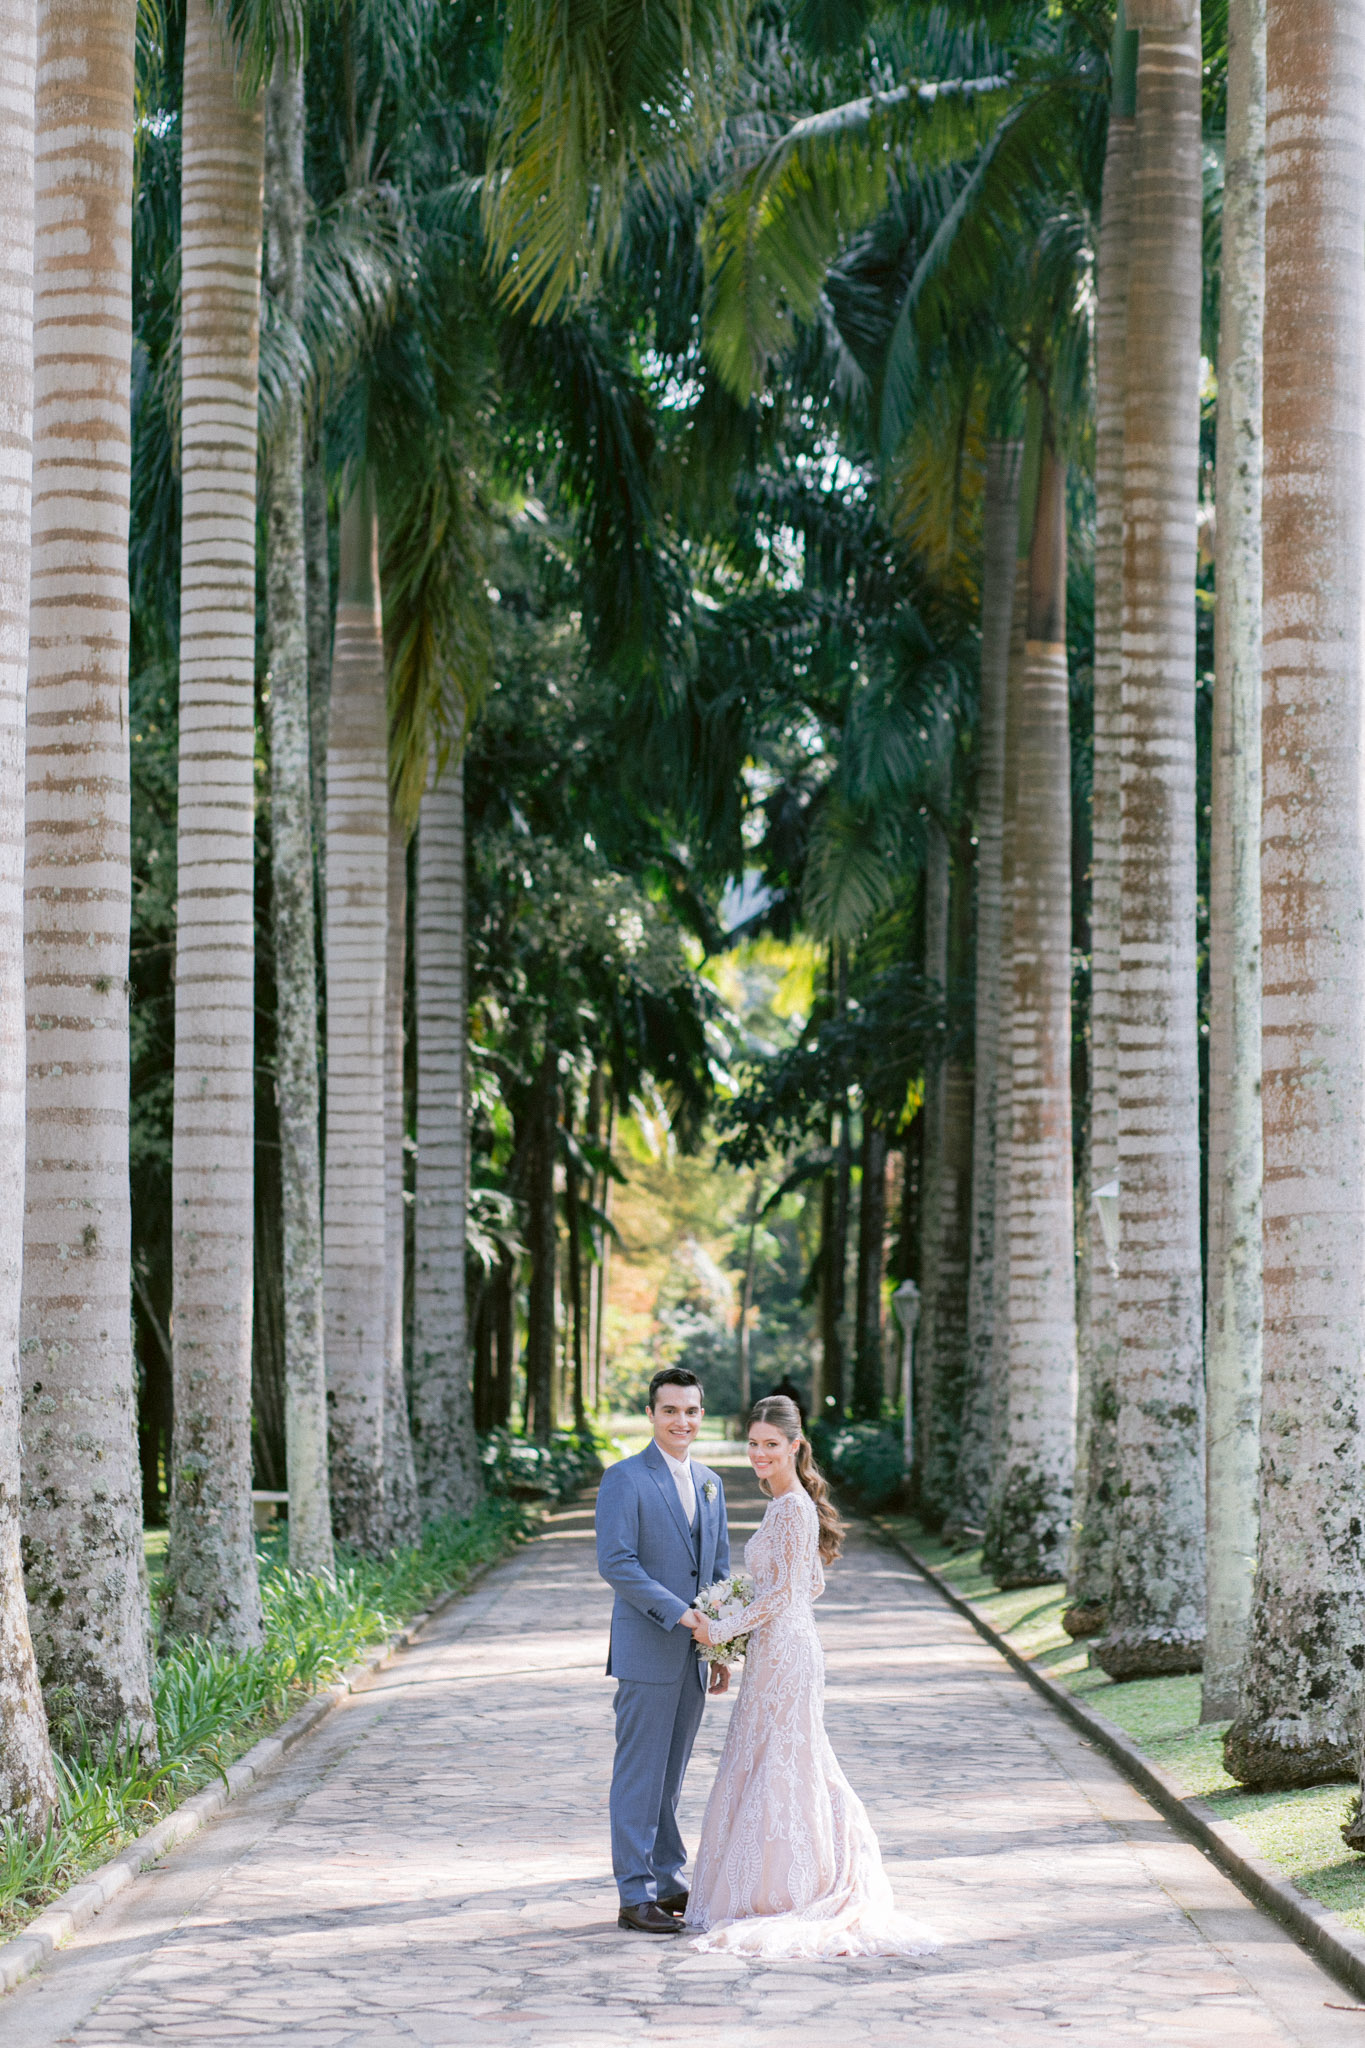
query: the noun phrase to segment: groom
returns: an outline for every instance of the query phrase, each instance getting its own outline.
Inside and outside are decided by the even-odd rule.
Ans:
[[[679,1932],[689,1896],[682,1879],[686,1856],[676,1822],[676,1807],[708,1688],[708,1666],[699,1658],[691,1630],[701,1621],[691,1604],[699,1589],[730,1572],[725,1501],[720,1479],[689,1456],[703,1417],[701,1384],[685,1367],[657,1372],[650,1383],[647,1412],[654,1438],[644,1451],[607,1469],[601,1483],[596,1508],[597,1569],[615,1593],[607,1674],[617,1677],[615,1757],[610,1798],[613,1866],[620,1898],[619,1928],[664,1936]],[[728,1670],[710,1666],[709,1690],[719,1694],[728,1688]]]

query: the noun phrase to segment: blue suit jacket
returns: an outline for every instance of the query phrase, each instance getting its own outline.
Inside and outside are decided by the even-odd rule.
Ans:
[[[717,1475],[693,1458],[691,1462],[700,1519],[700,1558],[665,1457],[651,1441],[644,1451],[607,1468],[599,1488],[596,1511],[597,1569],[615,1592],[607,1673],[621,1679],[676,1684],[697,1655],[692,1635],[677,1624],[701,1588],[730,1572],[729,1543],[723,1487]]]

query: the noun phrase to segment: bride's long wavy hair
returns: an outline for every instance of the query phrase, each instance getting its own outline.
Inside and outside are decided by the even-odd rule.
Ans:
[[[795,1466],[797,1477],[814,1504],[819,1518],[819,1549],[822,1563],[828,1565],[840,1556],[845,1528],[832,1503],[827,1483],[815,1462],[809,1441],[804,1436],[800,1413],[794,1402],[786,1395],[772,1395],[759,1400],[751,1411],[750,1426],[760,1422],[770,1424],[797,1446]]]

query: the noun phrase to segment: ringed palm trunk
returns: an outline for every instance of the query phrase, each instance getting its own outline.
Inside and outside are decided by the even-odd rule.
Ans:
[[[22,1322],[25,1560],[33,1641],[43,1685],[98,1738],[122,1729],[154,1754],[131,1328],[128,981],[131,894],[128,705],[128,564],[135,7],[121,0],[44,0],[39,20],[34,338],[35,404],[25,874],[29,1065]]]
[[[1236,1712],[1255,1570],[1262,1312],[1261,1265],[1261,916],[1260,883],[1261,743],[1261,360],[1264,302],[1265,0],[1247,0],[1229,11],[1227,140],[1223,214],[1218,383],[1217,578],[1211,844],[1207,1335],[1207,1621],[1202,1718],[1230,1719]]]
[[[882,1282],[885,1240],[887,1139],[884,1127],[865,1109],[861,1145],[858,1250],[855,1313],[854,1415],[857,1419],[876,1420],[881,1414],[884,1376],[882,1316]],[[748,1381],[748,1319],[753,1287],[754,1248],[759,1183],[756,1178],[751,1211],[742,1300],[741,1325],[741,1410],[745,1405]]]
[[[385,1488],[390,1542],[400,1545],[420,1541],[421,1523],[406,1386],[404,1333],[406,1224],[404,1192],[404,1165],[406,1130],[404,1075],[404,1017],[407,946],[407,834],[391,811],[389,825],[385,1013],[385,1223],[386,1267],[384,1441]]]
[[[1041,451],[1030,553],[1026,651],[1017,720],[1012,938],[1010,1276],[1006,1451],[990,1504],[985,1557],[1002,1586],[1055,1580],[1065,1572],[1071,1521],[1076,1368],[1070,1055],[1071,1035],[1070,944],[1071,932],[1070,757],[1065,611],[1066,545],[1065,468],[1045,438]]]
[[[1197,5],[1180,7],[1184,26],[1165,26],[1173,10],[1129,1],[1128,20],[1140,28],[1127,336],[1124,469],[1125,538],[1120,849],[1119,1139],[1120,1167],[1116,1461],[1118,1479],[1108,1629],[1093,1655],[1111,1676],[1124,1678],[1199,1669],[1204,1639],[1204,1468],[1195,921],[1195,556],[1202,217],[1201,46]]]
[[[1266,261],[1264,389],[1263,894],[1264,1332],[1258,1561],[1240,1709],[1224,1743],[1229,1771],[1255,1786],[1315,1784],[1349,1771],[1355,1759],[1365,1587],[1358,1518],[1365,1487],[1365,1397],[1359,1336],[1365,1320],[1365,934],[1362,930],[1365,762],[1362,758],[1362,566],[1365,562],[1365,407],[1359,363],[1363,283],[1359,253],[1365,233],[1365,62],[1359,9],[1340,0],[1272,0],[1267,11]]]
[[[303,421],[299,397],[291,389],[283,398],[267,484],[267,647],[270,709],[272,906],[277,996],[277,1098],[281,1151],[284,1377],[290,1564],[297,1570],[330,1576],[334,1567],[329,1480],[324,1342],[322,1208],[309,684]],[[302,68],[280,56],[267,97],[267,259],[272,293],[297,325],[303,314],[305,197],[303,171],[304,94]]]
[[[389,818],[386,675],[383,652],[377,522],[372,479],[363,471],[342,513],[335,662],[330,702],[327,784],[327,1069],[324,1298],[332,1509],[337,1538],[376,1551],[385,1541],[383,1432],[386,1376],[385,1004]]]
[[[986,462],[980,670],[979,763],[976,788],[977,884],[975,966],[974,1083],[966,1353],[961,1438],[948,1521],[956,1528],[983,1528],[992,1479],[992,1369],[997,1273],[1003,1266],[1002,1232],[996,1212],[997,1136],[999,1096],[1002,914],[1002,852],[1006,686],[1014,594],[1021,442],[992,441]]]
[[[546,1443],[559,1423],[555,1409],[554,1364],[556,1312],[557,1237],[554,1172],[557,1137],[557,1062],[553,1048],[546,1048],[533,1086],[527,1113],[529,1128],[526,1149],[526,1232],[529,1272],[525,1356],[526,1390],[525,1424],[527,1433]]]
[[[1094,625],[1094,744],[1092,793],[1091,1004],[1089,1170],[1090,1196],[1118,1180],[1118,1020],[1120,916],[1119,857],[1123,578],[1123,483],[1126,323],[1135,121],[1137,35],[1127,29],[1120,6],[1113,47],[1113,83],[1101,204],[1095,332],[1096,384]],[[1086,1441],[1084,1489],[1079,1498],[1064,1625],[1074,1637],[1096,1633],[1107,1623],[1117,1489],[1115,1376],[1118,1350],[1116,1270],[1092,1205],[1082,1224],[1090,1244],[1088,1368],[1082,1419]]]
[[[0,1812],[38,1838],[56,1805],[56,1787],[25,1599],[20,1548],[20,1394],[19,1337],[23,1243],[25,1073],[23,845],[25,693],[28,661],[32,475],[35,17],[31,0],[0,0],[0,822],[0,1144],[0,1443]]]
[[[243,106],[224,29],[203,0],[187,0],[182,121],[182,531],[173,1199],[174,1420],[168,1573],[172,1630],[210,1635],[236,1650],[260,1642],[261,1614],[252,1524],[250,1413],[253,1262],[255,574],[259,304],[264,129],[260,99]]]
[[[481,1497],[482,1475],[474,1429],[466,1299],[466,1234],[468,1191],[466,876],[463,763],[456,752],[423,796],[417,851],[417,1164],[415,1218],[415,1305],[412,1406],[418,1483],[424,1516],[469,1514]]]
[[[997,1248],[993,1282],[990,1426],[991,1498],[1003,1471],[1008,1447],[1011,1286],[1009,1248],[1009,1222],[1013,1183],[1014,1073],[1014,914],[1016,871],[1015,849],[1019,795],[1019,740],[1029,612],[1029,545],[1037,496],[1036,446],[1032,461],[1026,444],[1021,467],[1019,535],[1007,663],[1001,854],[1002,890],[994,1204]]]

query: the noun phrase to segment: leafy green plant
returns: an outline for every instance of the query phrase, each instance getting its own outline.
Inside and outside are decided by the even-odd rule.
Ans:
[[[817,1459],[837,1488],[846,1495],[853,1506],[865,1512],[876,1512],[892,1504],[904,1483],[905,1471],[902,1441],[899,1429],[871,1423],[842,1426],[821,1423],[815,1425],[810,1434]]]
[[[593,1438],[560,1431],[546,1444],[540,1444],[500,1428],[490,1433],[481,1441],[485,1480],[490,1492],[513,1499],[568,1499],[600,1475],[602,1464]]]

